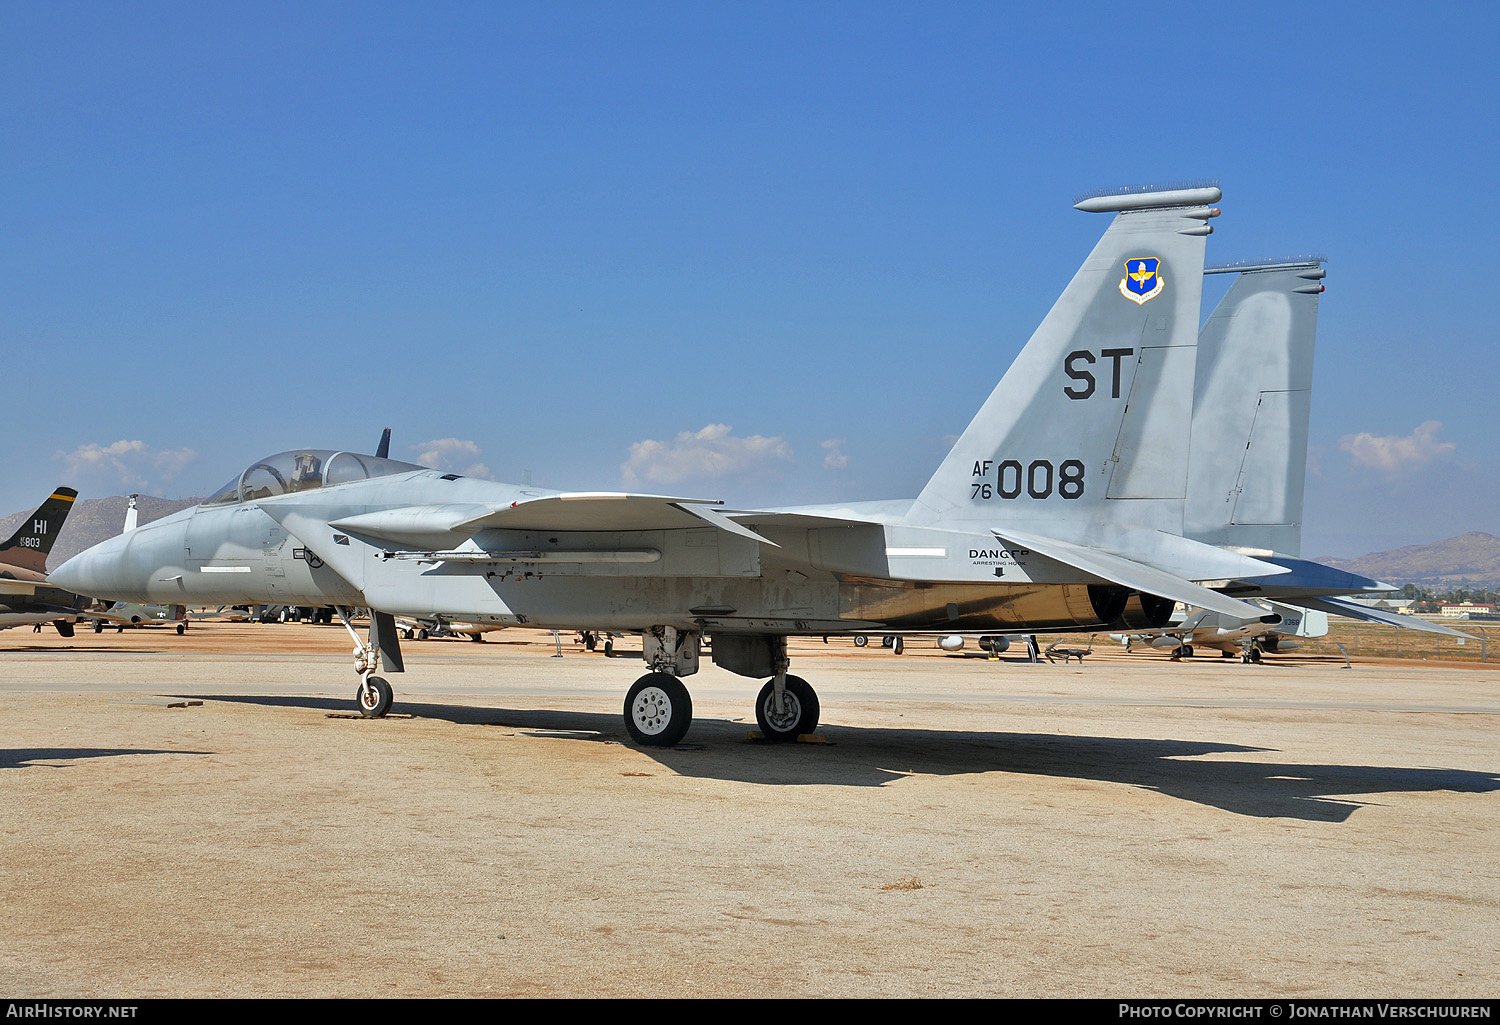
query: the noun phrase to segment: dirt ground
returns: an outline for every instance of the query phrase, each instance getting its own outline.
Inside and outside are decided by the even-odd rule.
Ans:
[[[1500,993],[1500,870],[1493,851],[1500,819],[1500,671],[1490,666],[1286,656],[1257,665],[1102,647],[1067,667],[949,655],[912,639],[904,656],[838,639],[794,642],[794,670],[819,689],[826,743],[777,746],[750,741],[755,684],[710,665],[689,681],[697,717],[681,748],[651,751],[628,743],[619,709],[640,661],[585,653],[568,636],[560,659],[548,634],[506,630],[480,645],[463,640],[408,642],[392,718],[352,718],[352,643],[341,627],[196,622],[182,638],[169,631],[0,633],[0,921],[5,937],[0,989],[21,997],[286,996],[677,996],[1494,997]]]

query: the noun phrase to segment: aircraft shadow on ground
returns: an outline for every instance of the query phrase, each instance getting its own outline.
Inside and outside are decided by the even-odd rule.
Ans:
[[[27,767],[38,767],[61,768],[66,766],[42,766],[37,763],[123,756],[168,754],[177,755],[205,755],[213,752],[187,750],[65,748],[38,748],[34,749],[0,749],[0,769]]]
[[[1364,804],[1355,795],[1438,792],[1485,794],[1500,790],[1500,774],[1456,769],[1245,760],[1201,759],[1208,755],[1272,753],[1269,749],[1203,741],[826,725],[821,731],[834,745],[750,743],[746,737],[755,724],[714,718],[696,718],[684,744],[673,749],[637,748],[667,768],[686,776],[769,785],[879,786],[908,776],[1012,773],[1124,784],[1245,816],[1342,823]],[[466,725],[500,725],[541,737],[634,745],[626,735],[620,714],[401,702],[396,713]],[[352,701],[329,698],[237,694],[206,699],[351,713]]]

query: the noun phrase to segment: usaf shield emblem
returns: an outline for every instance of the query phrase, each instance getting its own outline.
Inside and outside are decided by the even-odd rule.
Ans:
[[[1160,272],[1158,258],[1132,258],[1125,262],[1126,273],[1120,282],[1119,287],[1122,295],[1138,304],[1143,304],[1161,292],[1165,284]]]

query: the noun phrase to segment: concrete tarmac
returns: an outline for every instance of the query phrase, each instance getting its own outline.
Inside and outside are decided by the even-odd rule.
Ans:
[[[697,716],[682,748],[652,751],[627,741],[620,706],[642,663],[567,648],[559,660],[546,634],[509,631],[482,645],[461,641],[409,643],[392,718],[350,718],[355,679],[342,628],[195,623],[185,638],[160,629],[62,638],[17,629],[0,634],[0,920],[5,938],[0,990],[17,997],[431,996],[872,997],[1495,997],[1500,994],[1500,745],[1500,669],[1270,657],[1261,665],[1103,650],[1068,666],[945,656],[911,639],[905,657],[839,640],[795,642],[792,669],[819,689],[827,744],[752,743],[754,683],[710,665],[689,681]]]

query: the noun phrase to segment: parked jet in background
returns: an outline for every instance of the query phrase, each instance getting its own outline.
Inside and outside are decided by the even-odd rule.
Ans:
[[[357,701],[366,714],[384,714],[393,692],[376,670],[403,671],[394,616],[458,618],[478,623],[641,632],[649,672],[628,689],[625,726],[639,743],[668,746],[680,740],[691,721],[691,699],[680,679],[698,671],[700,637],[711,635],[714,663],[739,675],[768,679],[756,702],[757,720],[768,739],[789,740],[817,727],[819,702],[807,682],[788,673],[786,636],[941,631],[988,633],[1164,625],[1175,600],[1246,619],[1276,617],[1196,582],[1273,577],[1286,568],[1182,536],[1204,248],[1218,188],[1128,190],[1086,198],[1076,208],[1116,215],[1094,250],[915,501],[728,512],[702,499],[598,492],[562,492],[494,483],[345,451],[298,449],[253,463],[203,504],[94,547],[57,570],[56,579],[100,595],[144,601],[325,604],[371,608],[370,644],[356,640]]]
[[[460,621],[438,616],[423,618],[397,617],[396,624],[404,639],[426,640],[430,638],[465,636],[472,641],[483,642],[485,633],[505,629],[505,625]]]
[[[1239,653],[1242,662],[1260,662],[1263,652],[1278,653],[1296,650],[1301,646],[1292,638],[1325,636],[1328,631],[1327,614],[1275,602],[1256,602],[1280,616],[1280,623],[1269,624],[1262,621],[1228,617],[1216,612],[1188,608],[1175,613],[1171,624],[1159,630],[1110,635],[1130,650],[1136,642],[1145,641],[1153,648],[1169,650],[1173,660],[1194,656],[1196,648],[1216,648],[1224,658]]]
[[[90,610],[83,615],[94,622],[93,628],[95,633],[101,632],[111,624],[119,631],[127,627],[160,626],[175,626],[178,635],[186,633],[188,621],[185,607],[181,605],[172,606],[150,603],[116,602],[103,608]]]
[[[78,494],[73,488],[58,487],[0,548],[0,629],[51,622],[61,636],[72,637],[78,611],[88,600],[75,593],[48,584],[46,560]]]

